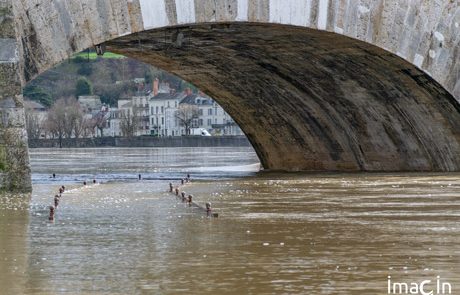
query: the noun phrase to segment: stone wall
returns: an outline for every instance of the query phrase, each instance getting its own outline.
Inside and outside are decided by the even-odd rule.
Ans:
[[[67,148],[78,148],[101,147],[230,147],[251,146],[248,140],[243,136],[229,136],[207,137],[198,136],[176,137],[146,137],[125,138],[119,137],[89,138],[75,139],[62,139],[62,147]],[[59,148],[59,141],[56,139],[36,139],[34,140],[29,140],[29,148]]]

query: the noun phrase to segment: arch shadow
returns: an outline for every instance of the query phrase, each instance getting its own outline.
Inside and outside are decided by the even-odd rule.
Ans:
[[[192,83],[214,98],[232,116],[248,137],[257,153],[264,168],[268,170],[297,171],[458,171],[460,167],[460,106],[453,96],[427,74],[398,56],[368,43],[330,32],[286,25],[253,23],[215,23],[169,27],[135,33],[106,42],[107,49],[161,68]]]

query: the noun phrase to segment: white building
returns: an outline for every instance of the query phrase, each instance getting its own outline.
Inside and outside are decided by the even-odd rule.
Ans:
[[[134,116],[138,122],[137,127],[137,131],[135,135],[139,136],[140,135],[150,135],[150,122],[149,103],[150,95],[139,95],[133,97],[131,101],[132,106],[131,111]]]
[[[103,105],[99,96],[93,95],[91,96],[80,96],[78,97],[78,101],[84,113],[91,113],[100,111]]]
[[[39,120],[39,121],[43,121],[46,119],[48,112],[45,106],[35,101],[28,100],[24,100],[24,107],[26,111],[31,113],[34,115],[36,115]]]
[[[110,108],[110,116],[108,120],[108,126],[107,131],[105,131],[106,136],[116,137],[117,136],[122,136],[122,133],[120,127],[120,121],[121,117],[120,110],[117,108]]]
[[[138,118],[137,130],[134,135],[175,136],[186,135],[185,127],[180,125],[179,120],[175,117],[180,104],[186,104],[195,105],[199,111],[199,118],[195,119],[191,127],[194,128],[204,128],[209,131],[212,135],[243,135],[242,131],[226,112],[213,100],[209,97],[201,93],[199,95],[195,94],[189,89],[183,92],[177,93],[166,83],[161,83],[156,78],[153,83],[152,91],[148,91],[143,87],[139,87],[137,95],[131,98],[118,101],[118,108],[111,110],[108,130],[105,134],[112,136],[124,136],[121,127],[123,116],[129,115],[133,115]]]
[[[211,98],[202,93],[194,94],[189,93],[180,103],[181,104],[195,105],[199,111],[199,117],[195,119],[192,125],[193,128],[206,128],[211,135],[243,135],[243,133],[239,127],[229,115],[224,111],[222,107]]]
[[[125,116],[129,114],[130,116],[132,113],[132,104],[131,100],[126,99],[122,99],[117,101],[117,108],[112,108],[109,120],[109,124],[110,128],[109,133],[112,136],[124,136],[124,135],[121,128],[121,122]]]
[[[136,129],[134,132],[134,136],[149,135],[150,133],[150,127],[149,120],[150,116],[149,111],[149,96],[143,95],[133,96],[131,99],[123,99],[118,101],[117,108],[111,108],[110,115],[108,125],[108,130],[107,134],[111,136],[126,136],[123,134],[122,125],[124,120],[136,120]]]
[[[185,130],[179,123],[176,117],[176,113],[180,102],[184,96],[184,95],[180,93],[176,93],[171,91],[170,93],[159,93],[155,96],[151,97],[149,102],[150,110],[150,118],[151,134],[159,136],[179,136],[185,134]]]

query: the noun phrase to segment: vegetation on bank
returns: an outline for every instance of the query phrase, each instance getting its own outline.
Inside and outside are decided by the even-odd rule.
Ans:
[[[73,56],[72,59],[79,58],[94,60],[100,57],[93,51],[83,51]],[[103,58],[108,59],[118,59],[125,58],[125,56],[110,52],[106,52],[105,54],[104,52]]]
[[[129,98],[135,94],[138,89],[133,81],[136,78],[144,78],[146,83],[150,88],[153,79],[157,78],[170,84],[172,88],[181,91],[188,87],[193,86],[177,77],[161,70],[136,60],[109,52],[104,54],[104,56],[97,56],[95,52],[91,51],[90,52],[84,51],[63,62],[57,66],[45,72],[32,81],[24,88],[23,93],[25,98],[39,102],[47,107],[51,107],[59,98],[76,97],[80,95],[97,95],[101,97],[101,101],[110,106],[116,106],[119,99]]]

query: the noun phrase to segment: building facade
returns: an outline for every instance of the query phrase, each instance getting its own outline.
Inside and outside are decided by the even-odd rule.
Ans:
[[[202,93],[195,94],[188,88],[182,92],[178,92],[167,83],[162,83],[157,79],[154,80],[150,88],[145,86],[144,80],[138,79],[138,87],[136,95],[128,99],[119,100],[117,108],[113,108],[109,117],[108,128],[105,134],[112,136],[128,136],[126,129],[127,122],[133,118],[137,120],[133,125],[135,129],[133,136],[149,135],[154,136],[182,136],[187,134],[186,129],[178,118],[177,113],[181,105],[190,105],[198,109],[198,115],[193,121],[190,128],[204,128],[212,135],[243,135],[242,131],[229,115],[211,98]]]

